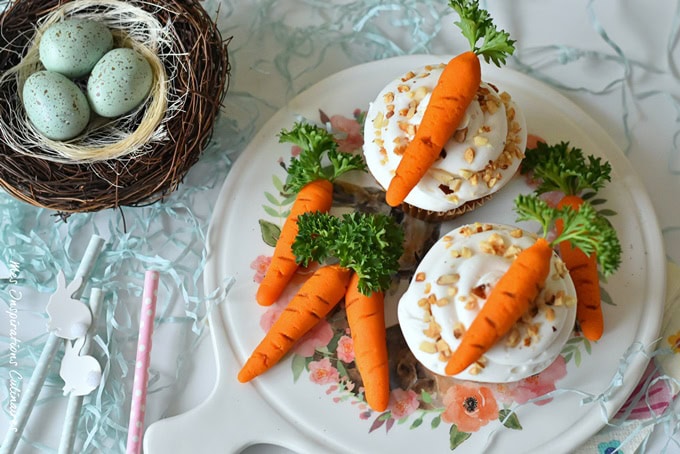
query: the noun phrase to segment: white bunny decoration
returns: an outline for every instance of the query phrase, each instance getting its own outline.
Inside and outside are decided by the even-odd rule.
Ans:
[[[101,370],[101,366],[95,358],[86,354],[80,355],[86,342],[86,337],[78,338],[71,346],[71,342],[66,342],[66,347],[64,356],[62,360],[59,373],[64,382],[63,395],[83,396],[88,394],[99,386],[102,374]]]
[[[58,337],[71,340],[84,336],[88,329],[92,321],[92,315],[88,307],[84,303],[72,297],[81,287],[83,280],[82,276],[76,277],[67,287],[65,276],[61,269],[57,276],[57,288],[50,298],[46,310],[49,317],[48,326],[48,330],[54,333]]]

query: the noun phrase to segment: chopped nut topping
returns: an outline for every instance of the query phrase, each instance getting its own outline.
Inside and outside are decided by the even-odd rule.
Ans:
[[[375,128],[379,128],[383,127],[384,118],[384,114],[382,112],[378,112],[375,117],[373,121],[373,125]]]
[[[463,226],[459,231],[460,234],[465,237],[469,237],[470,236],[474,233],[472,229],[468,226]]]
[[[460,176],[466,179],[468,179],[475,174],[471,171],[467,169],[460,169],[458,172]]]
[[[508,247],[503,256],[507,258],[511,258],[513,259],[517,257],[517,255],[523,250],[518,246],[514,244],[513,244]]]
[[[383,99],[386,104],[390,104],[394,102],[395,97],[394,92],[387,92],[383,97]]]
[[[450,302],[451,301],[447,298],[438,298],[435,303],[438,307],[442,307],[448,305]]]
[[[427,299],[428,298],[420,298],[417,303],[418,306],[421,307],[429,307],[429,303]]]
[[[453,331],[453,335],[455,339],[459,339],[465,334],[466,330],[464,325],[460,322],[456,322],[454,325]]]
[[[453,284],[458,282],[460,278],[460,275],[456,273],[451,273],[453,274],[448,274],[442,275],[437,278],[436,283],[440,285],[446,285]]]
[[[515,326],[513,326],[507,337],[505,342],[506,346],[510,347],[514,347],[518,345],[521,337],[519,329]]]
[[[397,87],[397,91],[401,93],[408,92],[410,91],[410,87],[408,85],[402,84]]]
[[[545,316],[547,321],[554,321],[556,317],[554,308],[549,307],[547,309],[546,307]]]
[[[466,247],[463,247],[461,251],[461,256],[464,258],[468,258],[472,257],[473,253],[474,252],[470,249]]]
[[[415,90],[413,99],[417,102],[423,101],[422,100],[427,94],[427,88],[424,86],[420,86]]]
[[[521,238],[523,235],[523,230],[518,228],[517,229],[513,229],[510,233],[510,236],[514,238]]]
[[[443,339],[439,339],[436,343],[436,348],[438,352],[443,353],[447,353],[450,355],[451,349],[450,351],[450,347],[447,342]]]
[[[410,71],[407,73],[401,78],[402,82],[405,82],[415,77],[416,76],[414,72]]]
[[[419,349],[424,352],[429,353],[437,353],[436,346],[433,342],[423,341],[420,344]]]
[[[495,114],[500,106],[499,105],[496,101],[492,99],[488,99],[485,105],[488,111],[491,115]]]
[[[468,129],[466,126],[465,128],[459,129],[454,132],[453,137],[457,142],[462,143],[466,140]]]
[[[475,136],[473,140],[474,145],[479,146],[484,146],[488,144],[489,143],[489,139],[487,137],[477,135],[479,136]]]
[[[477,375],[481,373],[482,372],[482,368],[476,363],[473,363],[468,369],[468,373],[471,375]]]
[[[447,295],[451,297],[456,296],[458,292],[458,288],[455,286],[451,286],[447,288]]]
[[[524,346],[528,347],[530,346],[532,342],[532,338],[530,337],[525,337],[523,341]]]
[[[471,295],[470,297],[466,299],[464,306],[465,310],[474,310],[478,308],[478,302],[477,298]]]
[[[431,283],[429,282],[428,281],[425,285],[425,293],[430,293],[431,289]]]
[[[540,324],[536,323],[533,323],[528,326],[527,331],[529,335],[534,337],[538,336],[538,335],[540,328]]]
[[[415,277],[415,281],[417,282],[421,282],[425,280],[426,278],[426,274],[423,272],[418,272]]]
[[[464,154],[464,158],[467,163],[472,163],[475,157],[475,151],[473,148],[469,147],[465,150]]]
[[[427,329],[423,330],[423,333],[428,337],[435,339],[437,339],[441,333],[441,326],[435,321],[430,321],[428,326]]]

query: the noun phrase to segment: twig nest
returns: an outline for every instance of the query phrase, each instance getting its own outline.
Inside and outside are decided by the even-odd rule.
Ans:
[[[3,32],[0,36],[0,184],[11,194],[34,205],[66,213],[98,210],[125,205],[138,205],[152,203],[175,189],[209,141],[213,125],[228,86],[229,72],[227,46],[215,24],[197,0],[167,1],[121,0],[14,0],[0,17]],[[96,63],[85,76],[70,75],[77,88],[89,94],[90,118],[84,130],[72,137],[48,133],[24,105],[31,100],[24,93],[27,82],[34,73],[47,70],[51,63],[39,54],[54,27],[78,24],[102,24],[111,33],[113,44],[97,62],[116,50],[141,63],[139,68],[123,68],[134,81],[125,88],[119,78],[120,102],[116,109],[98,104],[93,98],[107,90],[109,102],[116,90],[89,81],[96,70]],[[94,31],[85,33],[97,54],[107,48],[106,40]],[[91,65],[91,59],[84,57],[83,67]]]

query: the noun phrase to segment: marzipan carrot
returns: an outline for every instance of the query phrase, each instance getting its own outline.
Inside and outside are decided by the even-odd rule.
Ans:
[[[388,358],[386,339],[386,331],[384,313],[384,296],[382,292],[374,291],[369,297],[358,291],[358,274],[353,274],[345,296],[346,313],[354,348],[355,361],[363,383],[366,401],[373,410],[383,412],[387,407],[390,395]]]
[[[346,172],[353,170],[365,170],[365,164],[360,156],[344,153],[337,150],[337,144],[332,135],[322,128],[307,123],[296,123],[291,131],[281,131],[280,142],[290,142],[301,148],[301,154],[292,160],[288,170],[288,177],[285,190],[297,194],[295,201],[280,233],[271,262],[258,288],[256,299],[259,304],[267,306],[273,304],[283,292],[298,268],[291,247],[298,233],[297,218],[301,213],[318,211],[327,212],[332,204],[333,181]],[[326,156],[332,165],[328,166],[322,161]]]
[[[559,190],[563,195],[557,206],[560,208],[568,206],[578,211],[583,202],[582,192],[587,191],[596,192],[610,179],[611,166],[607,163],[602,163],[600,159],[592,156],[584,157],[580,149],[570,147],[566,141],[552,146],[545,143],[536,143],[534,148],[528,149],[522,164],[522,173],[533,173],[533,177],[540,182],[536,192],[541,193]],[[604,330],[604,320],[602,311],[597,258],[593,254],[589,256],[577,248],[573,248],[567,240],[559,244],[560,254],[573,280],[577,295],[577,320],[584,337],[592,341],[600,340]],[[562,231],[562,223],[558,219],[556,226],[559,235]]]
[[[588,340],[595,341],[600,339],[604,330],[604,322],[601,304],[601,297],[597,264],[597,259],[593,253],[589,257],[581,250],[573,247],[568,241],[562,241],[559,246],[560,255],[570,273],[575,286],[577,297],[577,310],[576,317],[582,333]],[[583,202],[579,196],[571,195],[563,197],[558,204],[558,208],[569,206],[577,211]],[[556,224],[558,235],[562,232],[562,224],[559,220]]]
[[[416,129],[415,136],[406,149],[386,192],[386,202],[392,206],[400,205],[439,157],[444,146],[458,128],[470,104],[476,96],[481,80],[480,55],[488,62],[491,61],[498,66],[505,61],[506,57],[514,52],[514,43],[506,32],[497,30],[486,11],[479,8],[477,0],[451,0],[450,5],[460,16],[461,22],[456,22],[469,42],[471,50],[460,54],[449,61],[443,71],[437,84],[434,88],[420,124]],[[478,48],[477,41],[483,36],[483,43]]]
[[[332,202],[333,184],[327,180],[321,179],[310,182],[301,189],[283,226],[273,254],[271,262],[257,290],[256,298],[259,304],[268,306],[274,303],[285,289],[298,267],[295,256],[292,251],[291,247],[298,233],[297,220],[298,216],[303,213],[319,211],[326,212],[331,208]]]
[[[531,303],[538,295],[549,273],[553,251],[549,243],[543,238],[539,238],[532,246],[520,252],[509,268],[496,284],[482,308],[462,338],[461,343],[450,358],[445,368],[446,374],[453,375],[460,373],[477,360],[497,342],[500,338],[504,336],[529,308]]]
[[[463,336],[459,345],[450,358],[445,370],[447,374],[455,375],[461,372],[476,361],[510,330],[526,311],[542,289],[549,274],[554,245],[566,241],[585,253],[595,255],[604,272],[613,272],[620,263],[621,248],[615,232],[609,223],[596,212],[589,203],[584,202],[578,211],[570,207],[554,208],[536,196],[519,195],[515,201],[515,208],[518,214],[518,220],[536,220],[542,225],[543,233],[532,246],[523,250],[510,265],[508,269],[491,290],[487,299],[479,313]],[[551,226],[559,220],[562,220],[562,232],[550,242],[545,239]]]
[[[304,283],[298,292],[289,303],[251,355],[238,374],[238,380],[243,383],[249,381],[268,370],[284,357],[299,339],[309,331],[335,307],[344,296],[351,276],[351,270],[338,265],[327,265],[320,268]]]
[[[436,86],[432,92],[430,100],[414,138],[408,145],[386,192],[386,202],[392,206],[399,206],[439,157],[442,149],[458,127],[464,116],[469,105],[475,97],[481,81],[481,69],[478,57],[471,50],[452,58],[444,69]]]
[[[302,265],[309,261],[321,261],[331,257],[339,261],[339,265],[352,270],[353,274],[345,296],[346,312],[354,347],[356,364],[364,385],[366,401],[374,411],[384,411],[388,405],[390,394],[383,293],[391,285],[392,277],[399,269],[399,259],[403,253],[403,232],[391,216],[380,214],[352,213],[343,215],[342,219],[320,212],[300,216],[298,237],[293,245],[293,250]]]

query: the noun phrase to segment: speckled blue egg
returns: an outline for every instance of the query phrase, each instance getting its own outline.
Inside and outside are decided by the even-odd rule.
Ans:
[[[98,115],[110,118],[125,114],[138,106],[145,100],[151,89],[153,78],[151,66],[145,57],[135,50],[127,48],[118,48],[110,51],[95,65],[88,80],[87,89],[88,99],[92,108]]]
[[[51,140],[69,140],[79,135],[86,127],[90,119],[91,111],[84,93],[75,83],[65,76],[59,73],[50,71],[38,71],[27,78],[23,86],[22,95],[24,107],[28,117],[37,130]]]
[[[39,49],[40,59],[46,70],[58,72],[70,78],[79,78],[87,75],[104,55],[113,48],[113,38],[111,32],[103,23],[95,21],[82,19],[68,19],[51,25],[44,33],[40,40]]]

